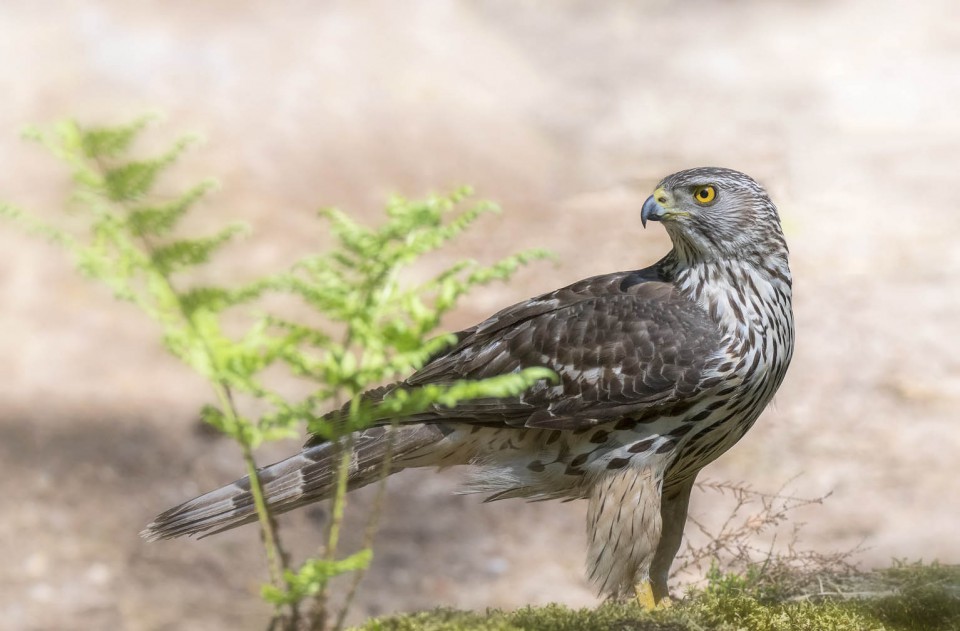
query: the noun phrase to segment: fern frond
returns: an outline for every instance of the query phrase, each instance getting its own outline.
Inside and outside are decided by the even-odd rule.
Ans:
[[[214,252],[235,237],[250,232],[244,224],[234,224],[209,237],[192,239],[182,239],[168,243],[157,248],[150,253],[152,263],[160,274],[167,275],[191,267],[208,262]]]

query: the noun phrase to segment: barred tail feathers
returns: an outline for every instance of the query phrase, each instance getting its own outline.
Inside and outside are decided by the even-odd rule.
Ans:
[[[149,541],[192,535],[206,536],[256,521],[257,517],[248,476],[159,514],[140,534]],[[330,497],[333,491],[338,450],[335,444],[323,443],[305,448],[301,453],[259,470],[259,477],[267,502],[275,515]],[[348,484],[351,489],[359,488],[377,480],[382,472],[382,464],[392,441],[394,457],[398,459],[442,440],[444,435],[434,425],[412,425],[396,429],[391,437],[390,428],[378,427],[359,432],[355,436]],[[404,467],[394,463],[389,473],[395,473]]]

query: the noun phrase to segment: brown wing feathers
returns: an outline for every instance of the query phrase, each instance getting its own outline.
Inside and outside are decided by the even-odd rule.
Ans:
[[[670,284],[654,281],[629,284],[630,272],[592,278],[504,310],[483,323],[462,333],[456,346],[407,380],[404,385],[413,386],[487,377],[540,365],[556,371],[561,380],[560,387],[539,386],[512,400],[465,402],[453,409],[434,410],[429,416],[419,415],[414,421],[445,420],[563,429],[613,420],[693,394],[702,386],[707,370],[718,363],[722,339],[717,327],[703,310],[678,294]]]

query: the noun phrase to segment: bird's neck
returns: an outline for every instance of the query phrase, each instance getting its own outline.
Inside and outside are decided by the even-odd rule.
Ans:
[[[736,257],[707,259],[686,257],[675,249],[657,264],[662,276],[674,284],[680,292],[701,306],[729,337],[752,344],[761,343],[757,336],[773,334],[792,346],[793,327],[792,304],[792,279],[785,251],[772,253],[741,252]]]

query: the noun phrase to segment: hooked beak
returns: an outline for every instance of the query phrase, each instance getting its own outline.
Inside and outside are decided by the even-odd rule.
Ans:
[[[646,227],[647,221],[661,221],[666,212],[664,208],[655,200],[655,195],[652,195],[647,198],[642,207],[641,217],[641,221],[644,228]]]

